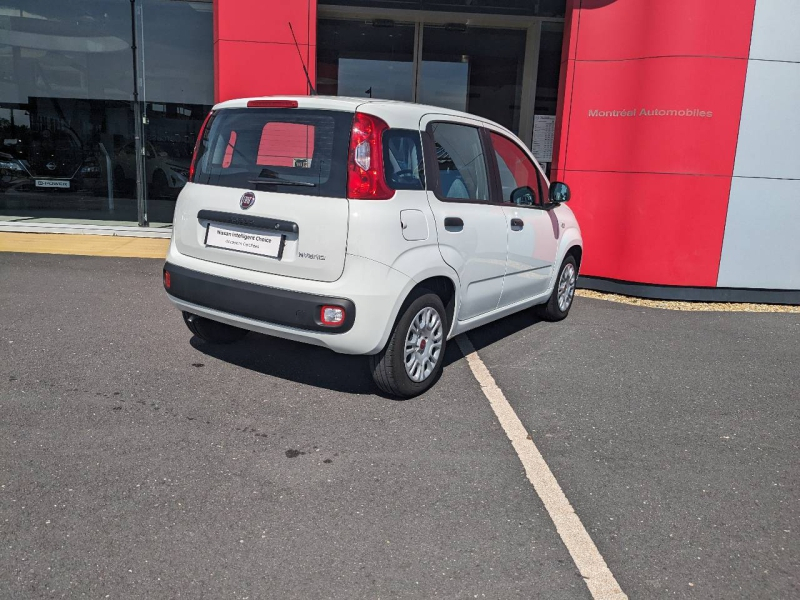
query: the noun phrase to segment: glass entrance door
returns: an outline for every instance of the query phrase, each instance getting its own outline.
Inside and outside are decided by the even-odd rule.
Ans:
[[[520,132],[523,100],[524,66],[529,36],[528,28],[479,27],[456,24],[405,23],[384,19],[361,20],[323,19],[318,20],[317,86],[319,94],[390,99],[422,103],[468,112],[493,120],[516,132]]]
[[[522,30],[425,25],[422,30],[422,48],[417,85],[417,102],[468,112],[490,119],[516,132],[519,128],[524,62],[526,43],[526,31]]]
[[[414,70],[415,25],[376,20],[371,22],[340,20],[320,20],[318,25],[317,90],[320,94],[356,97],[370,97],[414,102],[413,86]]]

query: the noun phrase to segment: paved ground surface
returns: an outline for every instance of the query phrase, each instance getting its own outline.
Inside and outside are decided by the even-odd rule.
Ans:
[[[376,395],[362,360],[255,334],[236,346],[219,349],[194,341],[160,289],[160,261],[0,253],[0,598],[589,598],[586,587],[456,345],[450,344],[443,378],[428,395],[401,403]],[[800,316],[790,314],[680,313],[578,299],[569,320],[559,324],[541,323],[525,312],[471,333],[469,337],[535,441],[622,588],[632,598],[791,598],[800,595],[800,452],[798,434]]]

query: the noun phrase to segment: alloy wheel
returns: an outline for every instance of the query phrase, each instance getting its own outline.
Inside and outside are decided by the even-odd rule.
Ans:
[[[407,332],[404,349],[404,361],[406,372],[411,380],[418,383],[428,378],[434,370],[439,360],[443,344],[443,326],[441,317],[435,309],[430,307],[426,307],[421,309],[413,319]]]
[[[569,308],[572,302],[574,296],[577,276],[576,275],[576,270],[573,264],[568,263],[563,270],[559,279],[557,295],[558,307],[561,312],[566,312]]]

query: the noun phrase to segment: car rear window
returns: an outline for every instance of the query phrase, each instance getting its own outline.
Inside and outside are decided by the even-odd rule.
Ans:
[[[241,108],[220,110],[212,116],[203,134],[199,148],[194,183],[284,193],[345,198],[346,194],[347,161],[353,114],[339,111],[284,109]]]

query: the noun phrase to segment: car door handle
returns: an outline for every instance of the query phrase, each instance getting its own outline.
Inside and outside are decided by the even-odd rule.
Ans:
[[[524,227],[524,222],[522,219],[516,218],[512,218],[510,223],[512,231],[518,231],[523,229]]]
[[[444,226],[447,231],[459,231],[463,230],[464,224],[463,220],[458,217],[446,217],[444,220]]]

